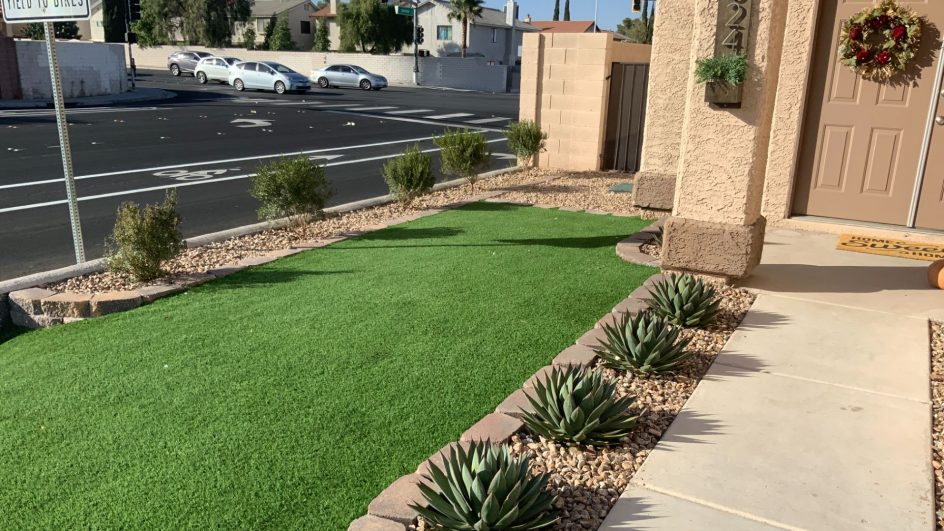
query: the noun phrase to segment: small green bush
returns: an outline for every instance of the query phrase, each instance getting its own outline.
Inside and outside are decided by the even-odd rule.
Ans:
[[[153,280],[162,276],[161,263],[177,256],[184,248],[182,236],[178,229],[181,219],[176,210],[177,202],[176,192],[171,190],[166,193],[164,202],[159,205],[147,205],[142,207],[132,202],[127,202],[120,205],[117,212],[116,222],[111,236],[106,242],[106,254],[108,266],[112,272],[129,275],[135,280],[145,282]]]
[[[721,300],[717,297],[716,290],[711,286],[689,274],[673,274],[655,285],[650,290],[649,309],[659,315],[664,317],[674,324],[685,327],[696,327],[711,324],[715,320],[720,307]]]
[[[634,399],[628,396],[617,397],[615,383],[604,380],[600,371],[571,367],[560,369],[555,367],[544,380],[536,382],[533,391],[525,393],[535,412],[522,411],[523,420],[529,430],[538,435],[560,442],[593,445],[607,445],[616,443],[633,429],[638,418],[628,413]]]
[[[695,72],[696,80],[700,83],[723,83],[733,87],[740,85],[746,80],[748,66],[748,62],[746,56],[742,54],[732,54],[713,57],[701,58],[696,60],[696,68]]]
[[[473,189],[478,177],[478,171],[488,163],[490,155],[485,137],[481,132],[449,129],[442,135],[434,139],[434,143],[441,149],[441,155],[442,171],[447,174],[466,179]]]
[[[603,330],[606,336],[600,348],[594,349],[606,366],[616,369],[641,373],[666,373],[674,370],[689,357],[690,353],[685,350],[690,341],[680,338],[680,329],[673,326],[665,319],[646,311],[632,317],[627,311],[617,323],[603,325]]]
[[[243,32],[242,37],[244,46],[246,50],[252,50],[255,48],[255,44],[256,32],[252,26],[247,26]]]
[[[530,474],[528,456],[513,457],[507,445],[498,446],[487,442],[472,442],[467,452],[461,445],[453,446],[441,467],[431,463],[425,480],[433,482],[435,489],[421,481],[419,487],[427,505],[410,505],[434,528],[462,531],[503,530],[534,530],[551,527],[558,519],[552,513],[555,497],[547,491],[548,473]]]
[[[282,158],[261,167],[252,179],[251,195],[263,203],[258,212],[260,219],[277,219],[283,217],[290,217],[297,223],[303,222],[313,216],[319,216],[326,202],[332,195],[332,191],[327,181],[324,167],[304,156],[293,158]]]
[[[406,150],[402,155],[392,159],[383,166],[383,174],[391,193],[402,203],[409,204],[415,198],[428,193],[432,190],[435,180],[432,170],[432,158],[427,154],[420,151],[418,144]]]
[[[535,157],[544,150],[547,136],[536,122],[527,120],[523,120],[509,125],[506,129],[506,134],[509,147],[514,151],[519,160],[523,160],[533,165]]]

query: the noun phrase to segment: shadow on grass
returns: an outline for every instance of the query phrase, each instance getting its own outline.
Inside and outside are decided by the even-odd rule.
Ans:
[[[457,236],[464,233],[462,229],[447,227],[417,228],[394,226],[381,231],[369,232],[358,237],[359,240],[369,240],[386,241],[422,239],[445,238]]]
[[[11,340],[17,336],[25,334],[29,332],[30,330],[23,328],[12,327],[0,328],[0,345],[7,341]]]
[[[294,269],[252,268],[220,279],[216,281],[205,284],[205,289],[212,291],[220,290],[239,289],[251,287],[263,287],[295,281],[306,278],[333,275],[350,274],[356,272],[352,270],[326,271],[314,271]]]
[[[500,244],[510,245],[533,246],[543,246],[559,248],[586,249],[590,249],[615,246],[620,241],[626,237],[622,235],[608,235],[606,236],[580,237],[545,238],[497,240]]]

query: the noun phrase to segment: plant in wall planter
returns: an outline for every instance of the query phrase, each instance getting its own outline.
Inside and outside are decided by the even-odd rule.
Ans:
[[[706,85],[706,101],[723,107],[740,107],[742,96],[742,88],[747,76],[748,62],[744,54],[738,53],[698,59],[696,63],[695,76],[697,81]]]

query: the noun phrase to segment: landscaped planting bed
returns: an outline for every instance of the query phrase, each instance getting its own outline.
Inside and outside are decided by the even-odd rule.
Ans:
[[[938,322],[931,322],[931,344],[932,360],[931,383],[933,420],[932,429],[932,463],[935,476],[937,529],[944,530],[944,323]]]
[[[477,203],[234,274],[133,311],[17,336],[0,345],[0,478],[0,528],[286,528],[341,529],[366,510],[368,502],[390,483],[474,424],[656,270],[623,262],[613,253],[617,241],[647,225],[643,220],[486,203]]]

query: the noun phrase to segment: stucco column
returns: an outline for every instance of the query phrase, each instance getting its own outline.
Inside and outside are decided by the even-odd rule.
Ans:
[[[691,69],[692,32],[694,17],[693,0],[658,0],[655,21],[654,36],[651,51],[649,83],[646,120],[641,168],[635,179],[634,201],[637,206],[658,210],[672,210],[680,153],[680,148]]]
[[[718,109],[704,102],[704,86],[694,82],[694,59],[711,56],[714,51],[718,6],[717,0],[694,0],[695,10],[691,65],[673,214],[667,221],[662,263],[664,268],[735,278],[747,276],[760,260],[766,219],[761,216],[761,205],[787,4],[782,0],[752,0],[753,14],[748,40],[749,75],[744,85],[742,107],[738,109]]]

